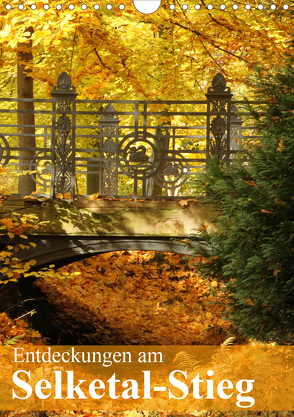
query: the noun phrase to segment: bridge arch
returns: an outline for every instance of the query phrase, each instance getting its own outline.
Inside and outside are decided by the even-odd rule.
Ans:
[[[37,271],[42,268],[47,267],[51,264],[55,264],[54,269],[58,269],[61,267],[80,260],[104,253],[120,251],[150,251],[176,253],[187,255],[191,255],[190,251],[183,245],[179,242],[175,242],[170,238],[145,238],[131,237],[126,238],[118,237],[114,238],[106,237],[103,238],[63,236],[30,236],[30,241],[35,242],[37,246],[29,250],[22,250],[23,254],[19,256],[20,261],[25,262],[33,258],[36,262],[31,271]],[[27,302],[25,307],[28,311],[35,310],[36,313],[30,319],[35,329],[39,331],[51,344],[58,344],[60,340],[62,329],[54,323],[53,317],[57,312],[56,307],[48,302],[46,298],[40,289],[34,285],[35,276],[32,275],[19,281],[18,287],[23,299],[32,301]],[[63,344],[67,344],[71,345],[76,344],[75,334],[71,335],[66,333],[66,337],[61,339]],[[81,322],[82,327],[92,331],[91,323]]]
[[[32,269],[36,271],[54,264],[56,269],[60,267],[78,260],[102,253],[128,250],[133,251],[150,251],[169,252],[183,254],[191,254],[188,248],[180,243],[181,238],[186,238],[204,223],[209,224],[209,211],[198,201],[188,201],[181,205],[178,201],[106,201],[76,200],[70,203],[61,201],[44,200],[25,200],[17,198],[11,198],[0,205],[0,217],[7,216],[7,213],[18,212],[22,215],[35,216],[35,222],[39,227],[31,232],[28,237],[28,242],[34,242],[36,246],[25,250],[19,250],[16,256],[22,263],[33,259],[37,262]],[[25,244],[24,240],[20,237],[12,241],[16,247],[18,243]],[[175,238],[180,239],[176,243]]]
[[[179,242],[175,242],[171,238],[157,237],[148,238],[132,237],[122,238],[124,237],[84,237],[62,236],[56,237],[50,236],[39,236],[36,238],[32,235],[29,241],[35,241],[37,247],[24,251],[18,254],[20,262],[26,262],[33,258],[36,262],[32,270],[36,271],[49,265],[54,264],[56,269],[73,262],[97,255],[103,253],[121,251],[152,251],[178,253],[178,254],[191,255],[191,251]]]

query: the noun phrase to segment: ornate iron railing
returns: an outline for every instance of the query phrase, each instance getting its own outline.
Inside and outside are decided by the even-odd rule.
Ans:
[[[59,76],[51,94],[53,99],[16,99],[0,98],[0,159],[2,165],[9,169],[10,176],[1,178],[6,183],[1,186],[13,194],[23,195],[22,190],[17,190],[17,179],[11,174],[25,170],[34,171],[26,175],[33,179],[35,194],[55,198],[71,199],[75,196],[85,197],[97,193],[100,197],[112,196],[119,198],[189,198],[198,195],[193,179],[199,172],[205,170],[207,158],[214,154],[218,155],[219,160],[232,160],[243,140],[254,134],[254,126],[244,126],[241,116],[235,114],[238,109],[235,105],[242,102],[232,101],[232,94],[223,76],[219,73],[214,77],[206,95],[206,100],[200,101],[78,100],[76,89],[72,86],[70,76],[64,72]],[[35,125],[18,125],[15,118],[19,112],[35,113]],[[36,147],[18,147],[18,138],[33,136],[36,140]],[[35,102],[35,110],[17,110],[17,101]],[[35,134],[22,133],[25,127],[34,127]],[[25,152],[30,152],[29,160]]]

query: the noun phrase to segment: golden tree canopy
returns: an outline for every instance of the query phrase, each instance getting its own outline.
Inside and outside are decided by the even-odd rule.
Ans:
[[[225,4],[226,10],[220,10],[221,0],[214,0],[212,10],[208,10],[206,0],[201,1],[199,11],[189,4],[188,10],[183,10],[178,3],[173,11],[170,7],[171,1],[163,0],[158,11],[150,15],[139,13],[135,8],[132,0],[113,0],[111,11],[106,8],[108,1],[104,0],[99,2],[100,8],[95,11],[96,0],[88,0],[86,10],[81,9],[81,3],[70,1],[62,2],[62,10],[56,10],[57,0],[50,0],[48,11],[43,8],[47,0],[36,1],[36,10],[32,10],[30,1],[23,1],[24,9],[18,10],[19,0],[10,0],[11,10],[6,10],[5,5],[1,5],[0,30],[1,57],[0,86],[4,95],[11,91],[12,96],[17,96],[14,80],[16,72],[16,53],[19,43],[28,40],[28,28],[33,27],[32,42],[33,61],[30,65],[35,82],[35,96],[48,96],[59,74],[64,70],[70,74],[74,85],[79,86],[79,98],[102,99],[196,99],[203,98],[207,84],[217,72],[222,72],[228,81],[239,87],[239,94],[244,90],[245,80],[254,63],[260,63],[264,69],[279,65],[289,47],[289,38],[292,32],[292,19],[291,12],[282,8],[283,4],[280,0],[276,1],[277,9],[271,11],[269,1],[250,1],[251,10],[245,10],[245,4],[238,3],[238,10],[233,9],[234,2],[230,0]],[[256,8],[260,3],[264,6],[263,11]],[[68,9],[71,3],[75,6],[73,10]],[[123,11],[119,7],[121,2],[125,7]]]

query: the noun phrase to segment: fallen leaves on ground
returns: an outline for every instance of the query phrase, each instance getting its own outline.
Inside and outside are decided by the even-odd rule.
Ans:
[[[68,330],[78,343],[89,344],[151,344],[164,345],[219,344],[223,342],[232,328],[230,323],[221,319],[222,312],[226,306],[226,301],[219,291],[217,282],[206,283],[197,273],[191,257],[189,261],[177,254],[149,252],[129,252],[125,251],[98,255],[63,267],[58,271],[68,274],[64,280],[54,276],[38,280],[36,284],[48,302],[56,307],[58,312],[57,324],[62,328],[69,322],[76,323]],[[214,289],[214,296],[209,289],[211,285]],[[84,334],[80,334],[82,327]]]
[[[43,344],[40,333],[37,331],[30,329],[27,322],[21,318],[15,320],[11,320],[7,314],[4,312],[0,314],[0,345],[13,345],[18,344],[19,347],[22,343],[28,346],[28,344]]]

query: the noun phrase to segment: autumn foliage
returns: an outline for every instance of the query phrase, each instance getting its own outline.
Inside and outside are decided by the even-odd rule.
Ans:
[[[11,320],[9,316],[4,312],[0,314],[0,345],[13,345],[18,344],[19,347],[23,344],[27,346],[30,344],[43,344],[41,336],[39,332],[34,330],[30,329],[28,323],[23,318],[19,318],[16,320]]]
[[[226,299],[222,297],[217,282],[205,282],[195,269],[193,258],[186,260],[180,255],[169,253],[141,252],[116,252],[103,254],[63,267],[58,271],[65,277],[62,281],[59,277],[42,278],[35,283],[50,303],[55,306],[58,312],[56,319],[59,327],[76,338],[76,343],[91,344],[154,344],[158,345],[177,344],[220,344],[232,330],[231,324],[222,320],[221,315],[226,306]],[[72,326],[65,325],[71,321]]]
[[[259,62],[265,68],[277,67],[289,46],[288,40],[292,33],[292,10],[283,10],[284,1],[275,0],[276,10],[272,11],[267,2],[262,11],[257,8],[258,2],[251,2],[252,10],[245,10],[244,4],[239,4],[239,8],[233,11],[231,2],[226,5],[226,11],[220,10],[223,0],[214,0],[212,11],[207,8],[208,2],[202,1],[199,10],[195,10],[192,3],[185,11],[175,1],[175,10],[171,10],[169,2],[163,0],[158,12],[148,15],[140,14],[135,8],[132,0],[124,0],[124,10],[119,9],[120,1],[112,1],[112,10],[106,10],[107,0],[99,1],[100,11],[95,10],[94,6],[97,2],[93,0],[87,2],[87,10],[82,10],[78,3],[72,11],[67,8],[70,3],[65,3],[61,10],[55,10],[59,0],[50,0],[50,9],[44,10],[45,0],[36,2],[37,9],[32,11],[30,1],[22,1],[25,8],[20,13],[17,0],[10,0],[11,10],[2,9],[0,19],[0,87],[9,94],[16,95],[16,85],[14,76],[16,52],[24,52],[24,43],[31,39],[33,62],[26,63],[34,80],[36,97],[48,96],[61,70],[70,73],[74,85],[82,85],[83,99],[160,99],[173,100],[202,98],[208,80],[221,70],[228,81],[240,85],[240,89],[244,89],[246,78],[255,62]],[[25,24],[22,15],[26,15]],[[33,34],[27,29],[33,28]]]

